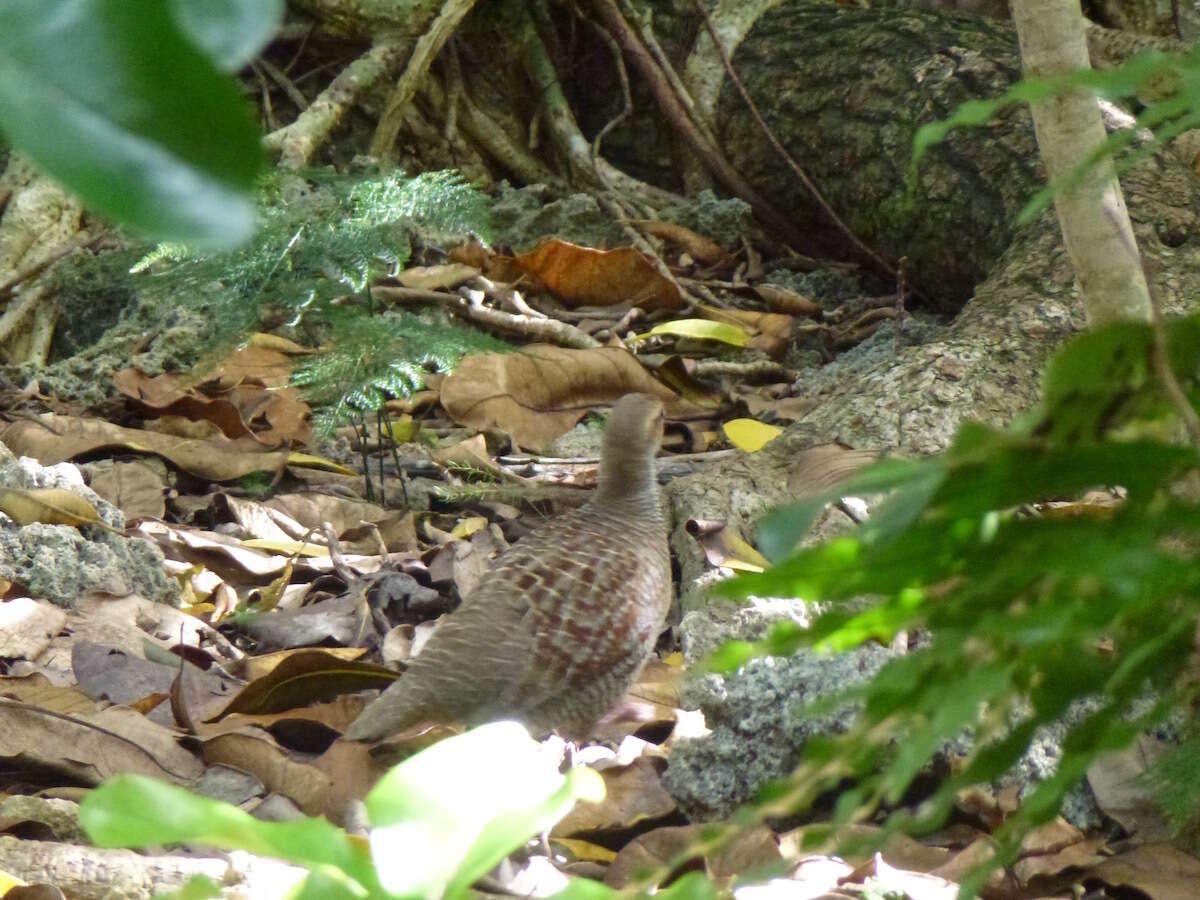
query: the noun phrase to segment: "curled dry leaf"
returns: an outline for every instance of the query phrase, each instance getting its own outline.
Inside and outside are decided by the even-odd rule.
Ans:
[[[556,239],[542,241],[533,251],[514,258],[513,263],[521,270],[537,279],[568,306],[608,306],[628,304],[649,310],[680,309],[685,303],[677,285],[663,276],[643,253],[633,248],[620,248],[607,251],[591,249]]]
[[[728,266],[731,262],[731,257],[716,242],[685,227],[674,223],[654,220],[638,219],[629,222],[646,233],[677,245],[696,260],[707,266]]]
[[[394,282],[400,286],[425,290],[445,290],[453,288],[480,274],[480,268],[462,263],[452,263],[432,266],[417,266],[406,269],[384,283]]]
[[[777,312],[803,316],[815,319],[821,318],[823,311],[821,306],[813,300],[781,286],[772,284],[761,284],[754,287],[755,292],[769,307]]]
[[[643,392],[670,402],[676,395],[650,376],[631,353],[620,348],[569,349],[535,343],[516,353],[480,353],[467,356],[442,383],[441,402],[447,413],[460,424],[479,429],[497,429],[509,435],[521,447],[540,449],[567,432],[594,406],[610,404],[629,392]]]
[[[284,451],[267,451],[253,441],[220,439],[199,441],[114,425],[101,419],[78,418],[49,414],[0,424],[0,438],[17,456],[31,456],[43,465],[52,465],[104,447],[122,447],[135,452],[157,454],[182,469],[207,480],[218,481],[233,480],[258,471],[276,472],[289,463],[304,465],[309,457]]]

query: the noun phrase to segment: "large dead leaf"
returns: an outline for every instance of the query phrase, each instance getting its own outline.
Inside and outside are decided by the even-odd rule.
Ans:
[[[223,764],[254,774],[269,792],[281,794],[293,800],[301,810],[310,815],[344,812],[349,797],[340,797],[341,810],[327,807],[331,802],[330,788],[332,781],[329,776],[307,763],[296,760],[276,744],[269,733],[259,728],[248,726],[237,732],[223,734],[205,741],[203,747],[204,761],[210,765]]]
[[[623,887],[639,873],[672,863],[677,863],[681,855],[690,852],[698,857],[697,849],[703,845],[703,826],[689,825],[658,828],[637,837],[620,851],[605,875],[604,882],[611,887]],[[766,827],[760,826],[746,830],[703,861],[708,874],[715,879],[727,879],[747,871],[780,863],[782,859],[775,837]]]
[[[567,432],[595,405],[611,404],[628,392],[644,392],[669,402],[675,395],[651,377],[631,353],[621,348],[570,349],[535,343],[516,353],[479,353],[466,356],[442,383],[441,401],[448,414],[458,422],[481,430],[493,428],[507,433],[519,446],[540,449]]]
[[[568,306],[606,306],[629,304],[651,310],[680,308],[685,304],[677,286],[661,274],[644,254],[633,248],[620,248],[608,251],[597,250],[555,239],[544,241],[530,252],[516,257],[513,261],[517,267],[536,278]]]
[[[263,714],[284,711],[360,690],[387,687],[399,677],[398,673],[380,666],[344,659],[316,650],[305,650],[287,656],[269,673],[246,686],[214,720],[233,713]]]
[[[1165,743],[1147,735],[1142,735],[1131,745],[1121,750],[1103,754],[1088,767],[1087,778],[1101,810],[1116,821],[1130,834],[1145,842],[1164,841],[1170,837],[1171,831],[1170,825],[1147,779],[1147,775],[1168,749]]]
[[[579,803],[551,832],[556,837],[569,837],[589,833],[632,828],[650,820],[660,819],[674,813],[677,805],[661,784],[660,778],[663,761],[642,757],[625,766],[605,769],[601,774],[606,787],[604,799],[598,803]]]
[[[18,525],[27,525],[35,523],[72,526],[95,525],[110,531],[117,531],[101,519],[95,507],[83,496],[70,490],[59,488],[36,488],[32,489],[0,488],[0,512],[4,513]]]
[[[158,459],[138,459],[129,461],[99,460],[87,465],[89,486],[101,497],[119,508],[128,520],[140,518],[163,518],[165,511],[165,501],[168,488],[165,465]]]
[[[73,647],[72,664],[80,690],[95,698],[132,706],[142,699],[155,694],[167,695],[183,667],[182,701],[193,716],[209,715],[223,707],[235,688],[235,683],[215,668],[206,673],[172,655],[163,663],[150,661],[139,655],[128,654],[113,647],[86,641],[77,641]],[[153,709],[149,717],[163,725],[173,725],[174,721],[168,705],[162,704]]]
[[[151,722],[139,713],[124,707],[111,707],[94,713],[66,716],[33,706],[0,698],[0,757],[19,756],[69,772],[88,783],[97,783],[104,778],[120,773],[131,772],[169,780],[178,783],[188,783],[200,774],[202,767],[192,754],[180,746],[172,732]]]
[[[1138,894],[1150,897],[1154,900],[1194,900],[1200,880],[1200,860],[1166,844],[1147,844],[1107,860],[1087,872],[1088,882],[1097,880],[1111,886],[1134,889]]]
[[[194,386],[191,376],[169,373],[151,377],[137,368],[126,369],[113,376],[113,384],[142,409],[154,416],[172,415],[191,420],[212,422],[229,438],[249,437],[266,446],[307,443],[312,434],[308,419],[310,411],[295,388],[285,387],[291,372],[290,360],[284,353],[259,347],[248,347],[236,353],[226,364],[227,372]]]
[[[233,480],[258,471],[278,471],[290,461],[287,451],[266,451],[252,440],[195,440],[118,426],[99,419],[44,414],[35,418],[26,418],[0,423],[0,438],[17,456],[31,456],[44,465],[51,465],[105,448],[117,448],[161,456],[178,467],[207,480],[220,481]]]

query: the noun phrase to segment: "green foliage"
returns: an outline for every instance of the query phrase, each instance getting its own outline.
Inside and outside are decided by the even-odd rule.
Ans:
[[[424,387],[424,376],[431,371],[448,371],[466,353],[487,350],[503,351],[509,346],[487,335],[456,323],[439,309],[423,315],[412,314],[369,316],[347,314],[339,310],[330,316],[337,342],[332,348],[302,364],[294,375],[294,383],[304,388],[308,401],[321,407],[313,424],[318,434],[327,434],[340,423],[359,420],[362,414],[378,411],[389,398],[408,396]]]
[[[1171,749],[1159,760],[1148,774],[1149,785],[1160,806],[1166,814],[1176,834],[1188,834],[1194,849],[1200,834],[1200,732],[1193,727],[1191,733],[1179,744]]]
[[[1050,204],[1056,192],[1075,186],[1102,157],[1119,155],[1118,170],[1123,170],[1156,151],[1183,132],[1200,126],[1200,49],[1186,56],[1175,56],[1156,51],[1142,52],[1115,69],[1087,70],[1059,76],[1019,81],[998,99],[963,102],[950,118],[921,126],[914,138],[914,153],[908,173],[908,183],[915,188],[917,167],[923,154],[956,127],[984,124],[1006,107],[1021,102],[1031,103],[1074,90],[1086,90],[1102,98],[1131,101],[1132,106],[1140,106],[1134,127],[1115,131],[1095,153],[1080,162],[1069,176],[1037,193],[1018,216],[1018,224],[1028,223]],[[1152,134],[1153,140],[1141,141],[1145,134]]]
[[[369,847],[322,818],[304,818],[289,822],[263,822],[228,804],[194,795],[181,788],[140,776],[126,775],[110,779],[86,797],[80,808],[80,822],[96,845],[104,847],[144,847],[180,842],[198,842],[225,849],[239,849],[286,860],[311,870],[308,882],[299,889],[299,896],[330,898],[458,898],[468,896],[471,883],[531,837],[551,827],[581,799],[597,801],[605,794],[602,779],[592,770],[579,766],[560,776],[556,759],[549,758],[521,727],[512,723],[495,723],[440,742],[396,766],[376,785],[365,801],[371,828]],[[205,896],[198,884],[188,896]]]
[[[5,4],[0,39],[0,125],[9,139],[90,206],[146,234],[208,246],[232,246],[248,238],[255,227],[250,190],[261,161],[258,132],[235,85],[194,40],[200,34],[203,47],[220,53],[220,63],[227,66],[252,54],[278,23],[282,4],[232,0],[222,3],[130,3],[118,0],[13,0]]]
[[[171,12],[177,22],[195,44],[203,49],[222,71],[233,73],[252,60],[259,49],[272,39],[285,11],[285,0],[171,0]]]
[[[1026,830],[1056,814],[1064,796],[1099,754],[1122,746],[1185,702],[1189,689],[1183,682],[1200,615],[1200,506],[1195,478],[1200,461],[1197,448],[1155,439],[1173,410],[1154,372],[1154,333],[1147,325],[1121,324],[1079,337],[1058,353],[1047,372],[1042,409],[1022,424],[1004,432],[976,424],[963,425],[949,450],[931,459],[881,462],[829,493],[776,513],[761,525],[765,544],[775,556],[794,546],[824,504],[840,496],[891,491],[870,521],[846,536],[794,553],[764,574],[742,577],[726,586],[731,594],[783,595],[832,600],[876,597],[872,604],[838,604],[806,631],[790,623],[777,626],[762,643],[729,647],[714,665],[737,666],[754,653],[786,653],[803,644],[837,650],[872,639],[887,641],[902,629],[927,629],[929,645],[892,661],[871,681],[838,698],[860,701],[863,713],[848,735],[811,743],[784,796],[770,802],[773,814],[803,805],[847,777],[857,783],[837,804],[837,821],[851,821],[899,801],[916,776],[944,744],[970,731],[976,750],[963,770],[946,780],[917,812],[891,811],[886,830],[931,830],[943,823],[959,788],[995,779],[1019,760],[1037,727],[1061,721],[1069,709],[1080,720],[1068,731],[1058,772],[1038,787],[997,833],[997,865],[1011,861]],[[1165,330],[1164,343],[1173,371],[1195,407],[1200,405],[1200,321],[1199,317],[1174,322]],[[1090,488],[1119,485],[1127,491],[1124,500],[1111,508],[1077,507],[1059,514],[1029,512],[1024,504],[1077,497]],[[977,872],[963,883],[966,893],[979,889],[985,872]]]
[[[422,229],[489,236],[490,200],[453,172],[432,172],[409,179],[397,173],[350,179],[313,171],[305,177],[281,174],[263,182],[262,226],[252,243],[230,252],[206,255],[178,244],[160,244],[131,267],[133,284],[145,296],[202,310],[211,330],[205,341],[218,353],[256,328],[261,306],[275,307],[291,323],[320,334],[329,350],[304,366],[296,376],[313,401],[330,407],[323,424],[330,427],[351,413],[377,410],[388,397],[404,396],[421,387],[428,368],[444,370],[473,349],[501,349],[506,346],[474,329],[454,323],[441,313],[377,315],[366,287],[371,279],[405,264],[411,254],[411,231]],[[358,302],[344,303],[347,294],[359,294]]]

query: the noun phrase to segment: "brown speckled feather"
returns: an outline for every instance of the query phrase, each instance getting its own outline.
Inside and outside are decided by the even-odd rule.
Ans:
[[[670,563],[653,462],[661,433],[661,406],[648,396],[630,394],[615,405],[604,447],[599,486],[592,500],[580,509],[556,517],[506,551],[463,604],[440,625],[402,678],[364,711],[345,734],[353,740],[377,739],[424,721],[461,721],[469,724],[515,717],[536,731],[554,730],[580,737],[623,696],[651,652],[669,605],[671,593]]]

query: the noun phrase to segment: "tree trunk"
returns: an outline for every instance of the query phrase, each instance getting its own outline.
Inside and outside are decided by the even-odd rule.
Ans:
[[[1055,204],[1066,247],[1079,282],[1081,299],[1091,326],[1122,319],[1151,320],[1151,304],[1128,214],[1110,158],[1102,157],[1077,182],[1055,193]],[[1030,79],[1089,69],[1089,59],[1082,15],[1077,0],[1013,0],[1014,18],[1021,48],[1023,69]],[[1103,147],[1106,137],[1097,97],[1081,90],[1075,90],[1031,104],[1040,153],[1052,182],[1066,182],[1081,163]]]

